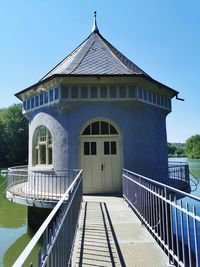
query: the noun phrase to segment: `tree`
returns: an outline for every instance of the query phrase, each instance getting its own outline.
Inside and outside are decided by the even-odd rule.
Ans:
[[[200,135],[196,135],[192,136],[188,139],[186,141],[185,148],[185,152],[188,158],[195,159],[200,159]]]
[[[0,166],[5,166],[6,164],[6,157],[5,144],[4,131],[4,127],[2,122],[0,119]]]
[[[176,155],[179,157],[184,155],[184,149],[180,147],[181,148],[177,148],[176,151]]]
[[[186,155],[185,156],[184,144],[182,143],[168,143],[168,156],[171,157],[185,157]]]
[[[174,146],[170,143],[167,144],[168,148],[168,155],[173,156],[175,154],[176,148],[175,146]]]
[[[0,136],[3,144],[0,143],[0,151],[3,155],[3,159],[1,158],[0,163],[1,167],[5,167],[9,166],[25,164],[27,162],[28,152],[28,123],[26,119],[22,114],[21,105],[15,104],[6,109],[0,110],[0,128],[1,126]]]

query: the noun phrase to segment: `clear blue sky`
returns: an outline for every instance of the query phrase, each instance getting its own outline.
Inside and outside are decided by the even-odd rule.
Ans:
[[[127,0],[123,1],[109,0],[78,0],[74,1],[60,0],[5,0],[0,0],[0,83],[0,108],[19,102],[14,94],[35,83],[63,58],[75,48],[90,34],[93,20],[93,11],[97,9],[97,20],[99,29],[102,35],[117,48],[153,78],[180,92],[180,97],[185,98],[184,102],[173,100],[173,112],[167,117],[167,133],[169,142],[183,142],[192,135],[200,133],[200,23],[200,0],[161,0]]]

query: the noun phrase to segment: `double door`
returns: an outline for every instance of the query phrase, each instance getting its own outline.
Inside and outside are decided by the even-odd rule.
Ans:
[[[81,156],[81,167],[83,170],[83,179],[84,193],[117,193],[121,192],[121,170],[120,151],[120,147],[119,138],[115,137],[82,137],[81,142],[81,150],[80,148]]]

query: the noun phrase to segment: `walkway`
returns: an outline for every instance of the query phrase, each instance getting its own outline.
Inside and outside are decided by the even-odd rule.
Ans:
[[[84,200],[80,216],[78,232],[76,237],[75,246],[72,263],[72,267],[80,266],[87,267],[121,266],[132,267],[156,267],[167,266],[168,258],[144,226],[141,226],[141,223],[137,217],[122,198],[117,197],[84,196]]]

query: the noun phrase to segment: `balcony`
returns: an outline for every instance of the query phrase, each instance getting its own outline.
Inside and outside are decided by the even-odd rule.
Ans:
[[[58,171],[60,170],[50,172],[40,171],[34,172],[28,170],[28,166],[16,166],[8,169],[8,184],[6,193],[6,197],[11,201],[29,206],[44,208],[50,208],[54,207],[57,202],[68,188],[75,178],[79,171],[77,170],[66,170]]]

